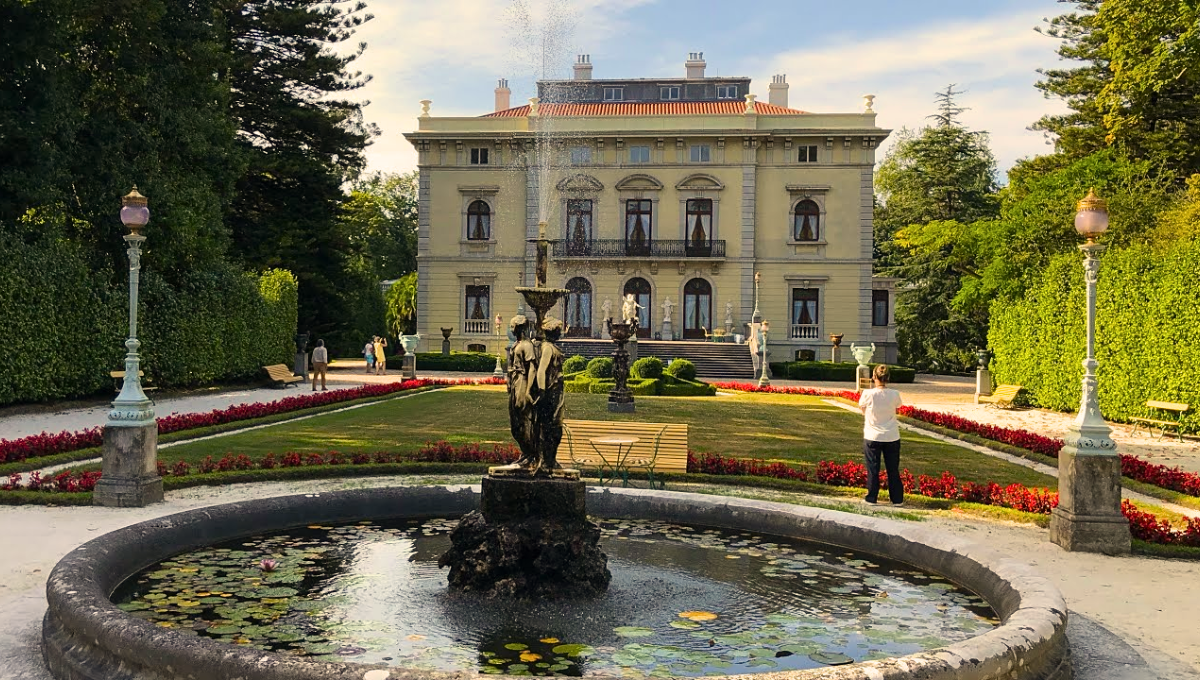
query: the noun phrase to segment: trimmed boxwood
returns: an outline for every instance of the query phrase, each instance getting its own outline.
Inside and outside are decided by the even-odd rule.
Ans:
[[[452,351],[449,356],[444,356],[439,352],[417,353],[417,364],[418,370],[490,373],[494,371],[496,359],[496,355],[487,353],[473,352],[456,352]],[[393,357],[388,360],[395,368],[400,366],[400,357]]]
[[[572,374],[581,372],[585,370],[588,364],[587,358],[581,355],[575,355],[568,358],[564,361],[563,368],[564,374]]]
[[[665,374],[686,380],[695,380],[696,376],[696,369],[694,364],[688,360],[684,359],[674,359],[665,369]]]
[[[820,361],[807,362],[798,361],[794,362],[771,362],[770,367],[775,377],[798,380],[853,382],[856,380],[857,363],[843,362],[839,363]],[[914,383],[916,370],[901,366],[889,365],[890,379],[891,383]],[[872,371],[877,364],[869,364]]]
[[[664,368],[661,360],[656,357],[643,357],[634,362],[631,368],[631,377],[644,378],[654,379],[662,377]]]
[[[614,371],[614,362],[612,358],[606,357],[597,357],[588,362],[586,370],[588,376],[594,378],[612,378]]]
[[[665,376],[659,379],[647,379],[629,378],[626,383],[635,396],[712,396],[716,394],[715,387],[705,383],[678,379],[671,376]],[[571,393],[606,394],[615,387],[615,380],[591,378],[582,373],[565,382],[565,391]]]

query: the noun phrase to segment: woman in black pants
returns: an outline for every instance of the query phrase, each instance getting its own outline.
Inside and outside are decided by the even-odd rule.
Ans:
[[[879,478],[881,456],[886,468],[889,495],[892,505],[903,505],[903,485],[899,473],[900,439],[899,429],[896,413],[901,404],[901,398],[898,391],[888,388],[889,371],[886,365],[880,364],[875,367],[873,374],[875,387],[862,392],[858,404],[864,416],[864,455],[867,472],[868,491],[864,501],[869,504],[876,504],[880,487]]]

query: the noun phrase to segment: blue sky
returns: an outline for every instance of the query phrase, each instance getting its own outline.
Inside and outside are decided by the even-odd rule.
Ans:
[[[764,101],[772,74],[787,73],[791,107],[817,112],[860,111],[863,94],[875,94],[879,126],[891,129],[922,127],[933,108],[933,94],[952,82],[965,91],[960,104],[971,108],[962,118],[970,128],[988,131],[1002,173],[1018,159],[1051,151],[1041,134],[1026,129],[1043,114],[1065,110],[1061,102],[1046,99],[1035,89],[1036,69],[1059,65],[1055,40],[1036,34],[1034,27],[1068,7],[1053,0],[741,0],[372,0],[368,9],[376,18],[361,28],[357,38],[369,44],[357,67],[375,78],[359,95],[370,103],[365,113],[384,133],[367,151],[370,171],[403,172],[414,169],[417,155],[401,135],[415,128],[422,98],[431,100],[434,116],[477,116],[491,111],[497,78],[508,77],[516,106],[534,94],[535,65],[520,46],[544,34],[544,25],[555,24],[555,71],[567,78],[576,53],[590,53],[595,78],[681,77],[688,52],[704,51],[709,74],[750,76],[753,90]]]

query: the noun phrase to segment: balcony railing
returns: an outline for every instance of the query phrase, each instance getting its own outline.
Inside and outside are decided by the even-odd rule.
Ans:
[[[553,255],[557,258],[584,257],[589,258],[618,258],[637,257],[660,258],[724,258],[726,255],[725,240],[706,240],[702,245],[690,240],[652,240],[639,244],[634,244],[621,239],[594,239],[587,241],[561,241],[553,244]]]
[[[469,334],[486,334],[490,333],[489,320],[485,319],[468,319],[464,321],[464,333]]]
[[[819,338],[819,326],[814,324],[813,325],[805,324],[793,324],[791,327],[791,339],[808,339],[810,340]]]

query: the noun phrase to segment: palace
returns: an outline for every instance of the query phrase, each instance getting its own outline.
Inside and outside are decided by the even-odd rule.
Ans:
[[[433,117],[425,100],[417,131],[405,135],[419,152],[418,330],[423,351],[437,351],[447,328],[453,350],[497,350],[509,320],[522,303],[514,288],[534,282],[535,240],[542,220],[552,240],[548,285],[571,290],[559,312],[573,337],[600,338],[606,316],[619,316],[622,298],[631,293],[639,305],[640,338],[701,341],[714,335],[746,334],[755,314],[757,271],[757,311],[769,325],[768,344],[774,361],[795,359],[803,349],[829,360],[832,333],[843,335],[843,345],[876,343],[876,360],[896,361],[893,307],[895,280],[872,276],[873,171],[877,146],[891,131],[879,128],[869,95],[863,113],[817,114],[789,108],[786,77],[774,76],[766,104],[757,100],[748,77],[706,77],[703,53],[693,53],[685,64],[686,78],[594,80],[589,56],[579,56],[572,80],[538,82],[538,96],[525,105],[512,108],[506,80],[495,91],[495,111],[479,117]]]

